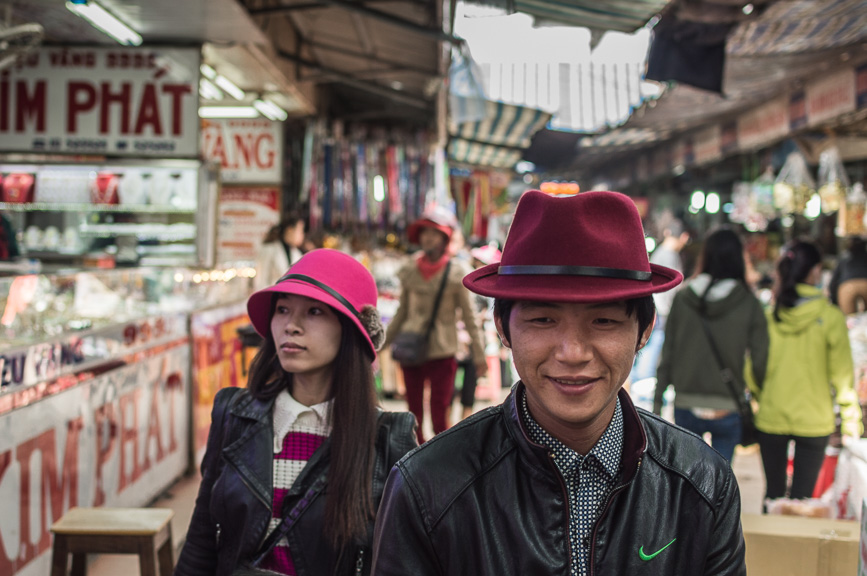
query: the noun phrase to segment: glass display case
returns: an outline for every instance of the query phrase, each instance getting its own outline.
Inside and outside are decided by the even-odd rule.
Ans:
[[[58,266],[74,266],[80,268],[102,268],[118,266],[214,266],[219,175],[217,169],[193,160],[125,160],[69,164],[0,162],[0,211],[9,221],[22,257],[40,262],[43,270]]]
[[[251,268],[235,269],[205,270],[182,267],[141,267],[137,268],[80,271],[52,274],[32,274],[0,278],[0,355],[11,349],[25,347],[76,334],[95,331],[137,320],[167,314],[186,314],[201,309],[244,300],[251,294],[250,278],[255,274]]]

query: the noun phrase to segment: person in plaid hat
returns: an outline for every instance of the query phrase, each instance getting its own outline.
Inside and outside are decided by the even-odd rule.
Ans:
[[[702,439],[633,404],[623,387],[636,354],[650,337],[655,314],[652,295],[672,289],[683,281],[680,272],[648,262],[640,216],[630,197],[614,192],[588,192],[561,198],[529,190],[519,201],[500,261],[473,271],[463,281],[471,291],[494,298],[494,319],[503,344],[510,349],[520,378],[503,404],[486,409],[441,434],[400,460],[389,475],[376,523],[373,566],[374,576],[543,575],[746,575],[739,488],[729,463]]]

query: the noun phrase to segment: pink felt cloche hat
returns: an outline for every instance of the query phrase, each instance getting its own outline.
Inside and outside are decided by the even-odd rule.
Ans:
[[[256,331],[265,338],[269,334],[272,309],[272,300],[275,294],[295,294],[322,302],[350,319],[362,334],[370,347],[373,358],[384,339],[384,331],[376,308],[378,292],[374,279],[368,270],[350,255],[333,249],[317,249],[307,253],[293,265],[274,285],[255,292],[247,301],[248,314]]]

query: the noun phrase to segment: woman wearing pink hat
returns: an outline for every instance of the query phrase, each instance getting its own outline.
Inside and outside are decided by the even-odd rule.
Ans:
[[[322,248],[304,255],[276,284],[252,294],[247,304],[252,325],[265,340],[251,365],[248,387],[221,389],[215,399],[206,453],[202,465],[202,481],[187,539],[175,572],[177,576],[229,576],[237,567],[258,567],[286,575],[369,574],[372,526],[387,474],[395,462],[416,445],[415,418],[409,413],[383,413],[377,406],[372,365],[385,334],[376,309],[377,291],[373,278],[363,266],[347,254]]]

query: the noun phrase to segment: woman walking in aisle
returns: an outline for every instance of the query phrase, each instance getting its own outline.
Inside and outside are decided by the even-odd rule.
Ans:
[[[711,233],[705,240],[697,268],[698,272],[675,296],[668,318],[654,401],[654,412],[660,415],[665,388],[670,384],[675,388],[675,419],[677,424],[699,435],[710,432],[713,447],[728,460],[732,460],[735,447],[741,440],[741,422],[737,404],[730,386],[722,379],[721,370],[726,368],[734,375],[740,391],[745,389],[742,378],[747,352],[751,359],[753,376],[758,383],[763,382],[768,355],[768,338],[766,320],[761,304],[748,287],[745,275],[746,268],[742,243],[734,230],[722,228]],[[717,354],[726,366],[718,366]]]
[[[834,402],[839,404],[843,436],[859,437],[863,431],[860,408],[853,386],[854,372],[847,327],[843,313],[827,300],[818,286],[821,276],[821,253],[816,245],[808,241],[796,240],[784,247],[777,265],[774,309],[768,312],[770,351],[767,375],[763,386],[754,391],[759,405],[756,424],[767,485],[765,498],[772,499],[788,496],[792,498],[811,498],[824,458],[824,452],[835,426]],[[787,491],[788,447],[791,440],[795,446],[792,483]]]
[[[369,574],[370,548],[375,514],[389,470],[399,458],[416,446],[415,419],[410,413],[385,413],[377,407],[372,364],[385,335],[375,307],[378,293],[371,274],[351,256],[334,250],[320,249],[305,254],[275,285],[256,292],[248,299],[248,312],[254,327],[265,341],[252,362],[247,390],[230,388],[219,391],[215,399],[207,447],[202,466],[202,480],[189,531],[175,572],[176,576],[229,576],[235,568],[252,566],[297,576]]]

